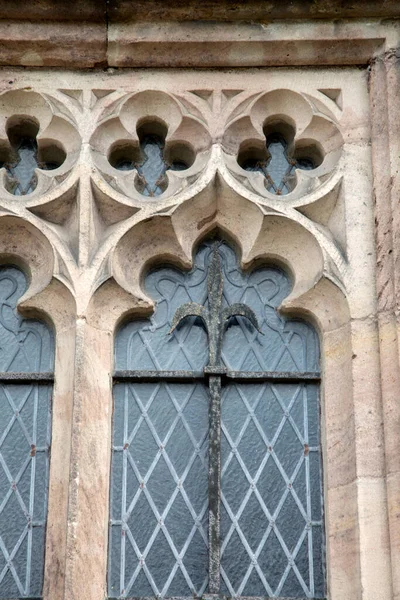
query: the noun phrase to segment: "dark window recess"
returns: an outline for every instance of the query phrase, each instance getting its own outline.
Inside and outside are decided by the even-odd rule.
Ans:
[[[266,142],[267,155],[265,158],[249,157],[241,161],[239,156],[239,163],[242,168],[248,171],[257,171],[262,173],[265,177],[265,185],[267,190],[272,193],[278,195],[285,195],[291,192],[294,188],[294,174],[296,169],[311,170],[318,166],[313,159],[305,157],[296,159],[288,154],[288,145],[284,137],[278,134],[267,135]]]
[[[40,160],[40,154],[35,135],[26,135],[19,133],[23,130],[23,126],[18,128],[17,133],[13,132],[9,135],[12,150],[6,160],[0,161],[0,167],[5,167],[8,177],[7,188],[13,194],[17,196],[21,196],[29,194],[36,188],[37,182],[37,178],[35,172],[36,168],[47,170],[57,169],[65,160],[65,153],[60,148],[48,146],[42,153],[46,156],[46,160]]]
[[[319,350],[316,332],[305,322],[285,319],[275,310],[291,290],[286,274],[275,268],[261,268],[247,274],[239,269],[235,254],[226,243],[214,240],[200,247],[193,270],[186,274],[169,267],[152,271],[146,278],[146,289],[157,305],[151,320],[134,320],[123,325],[116,336],[108,588],[109,598],[170,597],[200,597],[206,593],[235,597],[322,598],[325,592],[323,512],[319,420]]]
[[[53,372],[53,337],[47,326],[36,320],[22,320],[16,309],[17,302],[27,288],[26,279],[23,273],[14,266],[0,267],[0,599],[41,598],[43,579],[45,532],[47,512],[49,457],[51,430],[51,403]]]
[[[178,157],[168,162],[165,157],[165,144],[164,140],[161,136],[153,134],[146,134],[140,137],[140,155],[136,161],[131,156],[136,153],[129,147],[124,151],[111,154],[110,161],[113,167],[119,170],[129,170],[136,169],[138,174],[136,185],[137,189],[145,196],[150,197],[155,197],[160,195],[166,190],[167,184],[167,179],[166,174],[168,170],[179,171],[186,170],[190,165],[190,150],[188,153],[188,161]],[[117,156],[114,160],[112,156]]]

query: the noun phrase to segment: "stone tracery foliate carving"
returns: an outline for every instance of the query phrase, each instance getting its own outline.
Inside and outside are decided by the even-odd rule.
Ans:
[[[79,300],[80,310],[85,310],[94,291],[111,276],[125,289],[144,299],[140,284],[140,271],[159,255],[173,257],[182,264],[189,265],[194,244],[212,229],[220,228],[237,241],[242,250],[243,264],[261,257],[282,260],[295,275],[294,297],[304,293],[324,274],[342,288],[346,286],[345,240],[340,226],[342,161],[342,139],[337,122],[337,113],[322,94],[308,95],[279,89],[269,92],[249,93],[244,90],[192,91],[176,94],[153,90],[125,94],[119,91],[57,91],[52,95],[20,90],[3,94],[0,104],[0,116],[4,117],[0,138],[0,149],[10,148],[9,123],[35,123],[37,130],[38,158],[50,161],[55,148],[63,152],[59,167],[52,170],[35,169],[35,186],[25,195],[16,197],[7,188],[9,176],[4,168],[0,186],[0,203],[3,214],[15,214],[30,222],[50,240],[54,254],[54,275],[66,284]],[[266,184],[265,172],[242,169],[246,156],[269,165],[268,137],[276,133],[286,144],[285,156],[289,166],[287,185],[283,196]],[[149,184],[146,145],[157,139],[153,147],[158,170]],[[302,252],[312,257],[306,269],[299,264]],[[314,168],[302,168],[306,158]],[[137,274],[129,267],[134,258]]]

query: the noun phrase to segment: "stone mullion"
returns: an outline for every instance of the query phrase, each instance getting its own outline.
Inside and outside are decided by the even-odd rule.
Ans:
[[[377,279],[378,317],[380,344],[381,384],[384,428],[387,500],[393,587],[393,599],[399,600],[400,596],[400,415],[400,405],[398,401],[398,392],[400,385],[398,326],[396,317],[400,285],[400,223],[398,213],[398,200],[400,189],[400,179],[398,171],[400,124],[399,118],[400,110],[399,94],[400,86],[398,60],[393,56],[387,56],[377,60],[372,64],[370,86],[372,122],[372,145],[374,180],[377,263],[376,275]]]
[[[112,404],[110,375],[112,367],[112,336],[110,332],[101,330],[88,324],[85,318],[79,318],[77,325],[77,338],[75,359],[74,402],[68,521],[66,582],[65,587],[65,600],[96,600],[104,597],[107,568],[109,485],[111,441],[111,416]]]
[[[392,232],[393,244],[392,248],[394,268],[393,275],[394,277],[396,310],[398,311],[400,306],[400,213],[398,209],[400,193],[400,173],[399,168],[400,146],[400,118],[399,120],[400,102],[399,98],[400,90],[400,59],[392,52],[388,52],[383,59],[385,67],[388,111],[388,135],[386,139],[386,143],[389,149],[390,161],[385,167],[390,173],[390,183],[388,193],[388,206],[391,210]]]
[[[400,292],[400,270],[399,266],[400,252],[400,225],[397,208],[400,185],[398,166],[400,125],[398,117],[400,113],[400,106],[398,97],[400,86],[397,61],[394,56],[385,56],[373,64],[371,76],[372,146],[374,161],[374,178],[376,229],[378,317],[380,337],[381,382],[384,425],[387,497],[393,585],[393,596],[396,600],[400,599],[400,438],[398,434],[400,427],[400,406],[398,400],[398,391],[400,387],[399,350],[399,334],[396,315]]]

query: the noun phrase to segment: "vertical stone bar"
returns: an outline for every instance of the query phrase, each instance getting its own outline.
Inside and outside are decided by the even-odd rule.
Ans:
[[[67,544],[68,487],[71,450],[71,432],[73,401],[72,391],[73,387],[75,339],[75,321],[72,317],[62,330],[56,330],[55,381],[52,406],[52,436],[50,466],[49,495],[45,557],[45,566],[43,596],[44,600],[63,600],[64,596],[65,576],[67,553]],[[54,287],[61,287],[58,281]]]
[[[220,508],[221,486],[221,376],[210,376],[209,381],[210,398],[209,413],[209,475],[208,484],[209,506],[209,594],[218,594],[220,590]]]
[[[374,183],[377,262],[377,287],[382,399],[385,441],[386,482],[393,589],[393,598],[400,598],[400,574],[399,565],[400,551],[399,504],[400,442],[398,433],[400,425],[400,409],[398,401],[398,391],[400,383],[398,333],[396,326],[396,300],[399,288],[399,271],[396,266],[399,260],[399,252],[395,239],[398,235],[398,218],[396,218],[396,209],[398,201],[399,179],[397,166],[399,146],[399,121],[398,117],[399,103],[397,96],[399,88],[396,60],[392,57],[383,56],[375,61],[371,69],[370,89],[372,134],[372,147]]]
[[[94,600],[105,596],[107,565],[109,482],[111,437],[112,392],[110,374],[112,366],[112,335],[107,331],[101,330],[88,324],[85,319],[79,318],[77,322],[77,329],[72,447],[67,544],[67,560],[65,598],[71,600]]]
[[[399,93],[400,89],[399,59],[391,53],[375,60],[371,68],[370,89],[373,170],[375,205],[375,232],[377,259],[376,278],[377,291],[382,401],[384,428],[386,483],[393,590],[393,598],[399,600],[400,596],[400,438],[400,405],[398,399],[398,392],[400,385],[398,326],[396,317],[400,285],[400,269],[398,200],[400,187],[400,178],[398,168],[400,145]]]

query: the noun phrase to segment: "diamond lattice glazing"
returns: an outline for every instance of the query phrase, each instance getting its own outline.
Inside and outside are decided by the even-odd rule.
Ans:
[[[222,388],[221,592],[233,596],[321,598],[324,594],[321,475],[320,469],[319,416],[318,384],[301,381],[297,383],[230,383]],[[109,579],[109,597],[170,596],[198,596],[207,591],[207,482],[208,396],[207,383],[174,383],[166,381],[155,383],[118,383],[115,387],[114,431],[112,480]],[[224,338],[221,357],[229,370],[242,372],[273,371],[297,373],[318,371],[319,354],[316,333],[305,322],[284,320],[275,309],[290,291],[290,282],[280,270],[266,267],[246,274],[238,268],[235,255],[226,243],[219,246],[224,279],[223,304],[245,303],[254,310],[264,336],[260,334],[241,317],[230,318]],[[116,339],[116,369],[121,370],[173,370],[201,372],[208,360],[207,335],[199,319],[190,316],[172,335],[168,335],[174,313],[183,303],[192,302],[207,306],[207,275],[211,246],[205,243],[197,253],[194,270],[185,274],[169,267],[149,273],[146,282],[147,292],[156,300],[156,310],[151,319],[133,321],[122,327]]]
[[[51,385],[27,382],[22,384],[0,383],[0,598],[36,597],[41,596],[44,556],[44,542],[46,518],[50,437],[50,419]],[[22,272],[13,267],[0,268],[0,368],[3,373],[19,372],[32,373],[51,370],[53,366],[53,341],[49,330],[40,322],[22,320],[16,310],[16,302],[26,289],[26,281]]]

